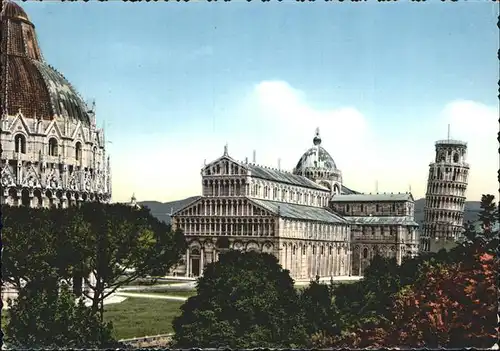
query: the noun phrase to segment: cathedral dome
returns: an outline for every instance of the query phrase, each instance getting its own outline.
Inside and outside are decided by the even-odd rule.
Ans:
[[[23,9],[17,4],[11,1],[6,1],[0,14],[1,56],[2,72],[3,76],[0,95],[3,105],[3,114],[14,115],[20,112],[27,118],[36,118],[46,120],[51,120],[57,117],[79,120],[88,125],[91,121],[87,107],[82,98],[64,76],[53,68],[45,63],[36,36],[35,27]]]
[[[337,171],[336,165],[333,159],[329,153],[321,146],[321,139],[319,134],[319,130],[317,128],[313,142],[314,146],[305,152],[298,162],[295,168],[294,173],[299,174],[304,174],[306,170],[311,169],[329,171]]]

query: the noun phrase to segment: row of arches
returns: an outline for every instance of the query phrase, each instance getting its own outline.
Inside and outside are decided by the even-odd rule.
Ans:
[[[333,202],[334,208],[339,209],[343,214],[358,215],[370,214],[374,215],[383,214],[385,215],[393,213],[396,214],[398,209],[395,202],[393,203],[372,204],[354,203],[341,204]]]
[[[273,253],[274,249],[274,244],[269,241],[243,241],[237,240],[233,241],[227,240],[219,240],[215,241],[211,240],[200,241],[195,239],[188,243],[188,247],[184,256],[184,266],[176,268],[176,273],[187,276],[196,277],[202,275],[204,267],[209,263],[217,261],[221,250],[230,249],[245,251],[252,251]]]
[[[214,236],[274,236],[275,228],[275,220],[271,218],[267,219],[247,218],[240,218],[234,219],[222,218],[220,219],[207,217],[209,218],[188,218],[190,219],[181,218],[178,223],[178,227],[183,231],[186,236],[201,236],[205,235]]]
[[[246,175],[247,171],[243,168],[233,163],[226,160],[224,160],[205,169],[205,174],[208,175]]]
[[[248,194],[248,186],[245,179],[237,178],[230,179],[203,179],[203,196],[243,196]]]
[[[84,168],[79,166],[66,166],[62,164],[57,165],[52,164],[24,162],[17,165],[12,162],[4,162],[2,173],[2,184],[4,187],[13,186],[18,186],[30,188],[66,189],[73,191],[92,192],[97,192],[104,191],[106,184],[106,174],[97,170]]]
[[[324,234],[328,235],[332,234],[335,235],[348,234],[347,226],[340,225],[337,223],[329,223],[306,221],[301,221],[284,219],[283,224],[283,228],[285,235],[289,232],[299,231],[303,232],[305,236],[316,236],[320,237]]]
[[[438,162],[447,162],[452,163],[450,162],[458,163],[463,161],[466,155],[466,149],[464,148],[448,148],[442,149],[441,147],[441,151],[436,152],[436,156],[435,161]]]
[[[93,201],[104,202],[104,197],[98,194],[77,192],[57,190],[46,190],[10,187],[4,195],[3,203],[14,206],[23,206],[35,208],[48,207],[52,207],[65,208],[69,206],[76,206],[80,202]]]
[[[462,211],[451,211],[443,209],[425,209],[424,212],[424,220],[426,223],[439,222],[444,222],[455,225],[461,226],[463,222],[463,218],[464,214]]]
[[[429,180],[436,180],[449,181],[467,183],[468,179],[468,169],[464,168],[460,168],[452,167],[448,168],[442,167],[431,167],[429,173]]]
[[[425,205],[429,209],[433,208],[434,209],[445,209],[459,211],[463,211],[465,204],[465,198],[461,197],[452,197],[441,195],[427,195]]]
[[[315,181],[319,179],[322,179],[330,181],[341,182],[341,177],[340,172],[336,172],[323,170],[309,170],[309,169],[304,172],[297,172],[298,175],[302,175],[309,179]]]
[[[317,206],[328,206],[329,194],[324,192],[303,189],[303,188],[287,186],[270,182],[262,182],[258,181],[250,185],[246,183],[245,179],[233,178],[235,179],[203,179],[203,196],[252,196],[265,199],[286,202]]]
[[[290,242],[281,244],[279,260],[283,268],[288,269],[294,278],[313,278],[317,276],[323,277],[334,276],[349,275],[349,246],[343,242],[339,242],[324,244],[309,242],[302,242]]]
[[[27,154],[27,144],[26,137],[22,134],[19,133],[14,136],[14,149],[15,153]],[[59,156],[60,152],[60,145],[55,137],[51,137],[48,141],[47,146],[47,155],[54,157]],[[80,141],[76,141],[74,149],[74,157],[76,161],[82,160],[83,155],[82,144]],[[94,146],[91,151],[92,157],[92,162],[95,163],[97,155],[97,148],[98,147]]]
[[[180,214],[184,216],[265,216],[266,212],[245,199],[215,199],[213,200],[205,199],[200,201],[196,204],[182,211]]]
[[[393,258],[398,258],[398,254],[396,245],[379,245],[364,244],[360,245],[356,245],[353,247],[352,262],[352,274],[362,276],[365,270],[370,264],[371,260],[377,255],[384,257]]]
[[[468,184],[462,183],[440,182],[429,181],[427,188],[427,194],[432,195],[451,195],[460,197],[464,197],[467,186]]]
[[[457,240],[462,236],[463,228],[460,226],[437,226],[433,224],[423,225],[422,235],[420,239],[420,245],[419,250],[427,252],[431,250],[431,245],[432,241],[436,241],[453,242]]]
[[[423,233],[422,237],[426,237],[430,238],[454,236],[458,235],[462,233],[464,229],[462,225],[453,224],[449,223],[430,223],[426,222],[423,226]]]
[[[328,206],[329,194],[325,191],[310,190],[305,188],[281,184],[268,181],[255,181],[252,185],[250,195],[261,198],[270,200],[316,206]]]
[[[374,236],[389,236],[394,237],[398,234],[398,229],[402,228],[401,226],[397,226],[393,225],[394,226],[384,225],[365,225],[361,226],[352,228],[352,232],[361,232],[363,237]]]

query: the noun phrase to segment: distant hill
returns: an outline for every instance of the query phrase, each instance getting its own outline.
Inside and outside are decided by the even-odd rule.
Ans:
[[[137,202],[141,206],[147,207],[151,210],[151,214],[158,218],[159,220],[163,221],[169,225],[171,221],[170,214],[174,212],[199,198],[199,196],[192,196],[194,197],[189,197],[185,199],[174,201],[164,203],[156,201],[147,201]]]
[[[199,196],[194,196],[185,199],[163,203],[156,201],[145,201],[139,202],[139,205],[149,207],[152,214],[158,218],[158,219],[170,224],[170,213],[174,212],[199,198]],[[464,220],[465,222],[472,221],[476,221],[480,208],[480,201],[469,201],[465,203],[465,209]],[[424,219],[424,213],[425,199],[423,198],[415,201],[415,219],[417,223],[422,224]]]

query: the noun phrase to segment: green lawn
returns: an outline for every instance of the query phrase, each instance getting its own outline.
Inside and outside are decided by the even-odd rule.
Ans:
[[[128,298],[124,301],[116,304],[104,305],[105,311],[104,317],[106,321],[113,321],[114,334],[117,339],[123,339],[146,336],[150,336],[172,332],[172,319],[180,314],[180,306],[185,302],[158,299],[136,298]]]
[[[164,279],[156,280],[156,281],[151,278],[138,278],[134,280],[133,279],[130,283],[129,281],[125,286],[146,286],[163,285],[168,284],[166,285],[182,283],[185,281],[175,280]],[[127,277],[122,277],[124,278],[119,279],[119,281],[123,281]]]
[[[143,289],[145,290],[140,290],[128,291],[126,292],[154,295],[167,296],[171,296],[190,297],[195,295],[198,293],[194,290],[168,290],[164,289],[158,290],[157,289],[153,290],[149,290]]]
[[[121,303],[106,305],[104,306],[105,312],[104,317],[106,321],[112,321],[114,336],[118,339],[125,339],[137,337],[158,335],[172,332],[172,319],[180,314],[180,306],[185,302],[158,299],[136,298],[128,298]],[[3,331],[8,321],[8,310],[2,310],[1,326]]]

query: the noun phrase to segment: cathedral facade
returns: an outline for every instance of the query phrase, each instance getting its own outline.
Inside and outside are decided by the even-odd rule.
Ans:
[[[288,270],[294,279],[311,279],[317,277],[328,277],[362,275],[370,259],[377,253],[396,258],[400,264],[404,256],[414,256],[418,251],[417,224],[413,219],[414,203],[411,194],[388,194],[364,195],[343,186],[342,175],[331,156],[321,145],[322,140],[317,129],[311,148],[305,152],[292,172],[261,166],[254,163],[240,162],[230,157],[226,146],[223,156],[202,168],[202,195],[186,206],[172,214],[172,226],[183,230],[189,245],[182,262],[173,272],[179,275],[200,276],[205,265],[218,259],[218,255],[228,249],[265,252],[275,255],[283,267]]]
[[[84,103],[82,98],[64,76],[54,68],[46,63],[38,43],[34,25],[21,7],[15,3],[8,1],[4,3],[1,15],[1,56],[2,74],[0,96],[2,107],[0,140],[2,149],[1,160],[1,178],[2,190],[0,194],[1,203],[16,206],[45,207],[54,206],[63,208],[84,201],[108,202],[111,197],[111,176],[109,158],[106,154],[104,131],[96,126],[95,108]]]

